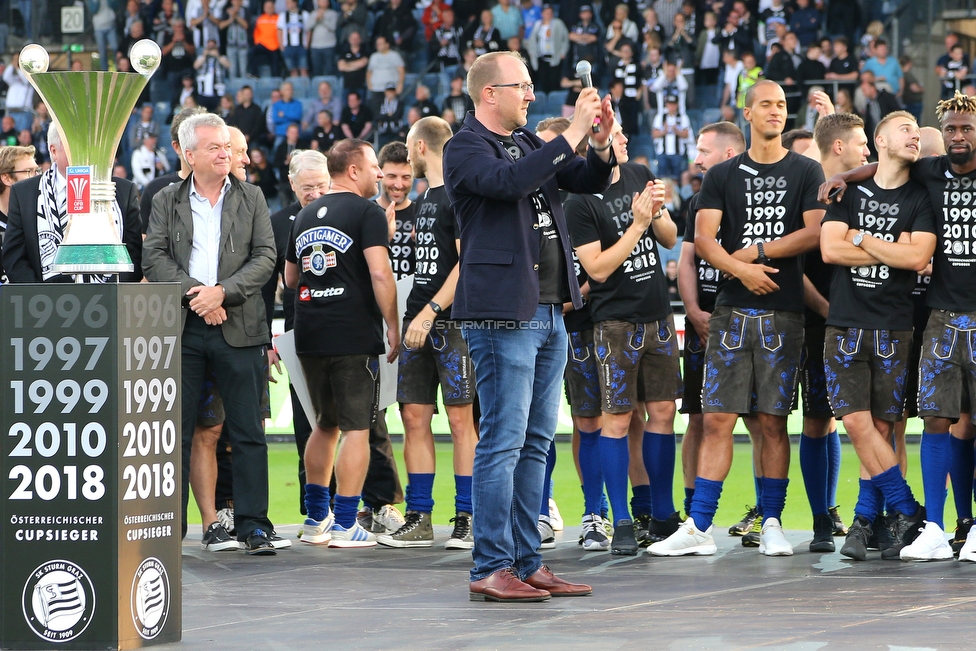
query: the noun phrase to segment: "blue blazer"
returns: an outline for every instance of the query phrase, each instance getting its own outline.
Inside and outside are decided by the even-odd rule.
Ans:
[[[530,320],[539,306],[539,279],[540,233],[531,197],[540,187],[551,207],[564,254],[566,276],[574,305],[579,310],[582,302],[573,262],[570,236],[560,199],[559,188],[575,193],[600,193],[609,187],[615,159],[612,154],[609,162],[604,162],[591,149],[586,159],[579,158],[564,137],[546,143],[522,127],[511,134],[524,154],[517,162],[470,111],[462,128],[446,145],[443,162],[445,187],[452,204],[460,235],[459,277],[452,310],[452,319],[483,319]]]

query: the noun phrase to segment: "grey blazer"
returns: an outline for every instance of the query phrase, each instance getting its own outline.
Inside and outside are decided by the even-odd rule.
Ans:
[[[273,272],[276,259],[276,248],[267,204],[258,187],[241,182],[231,175],[231,186],[225,195],[221,217],[221,233],[218,257],[218,281],[226,293],[223,305],[229,318],[220,326],[226,342],[232,347],[244,347],[271,343],[261,289]],[[189,275],[188,268],[193,236],[193,224],[189,198],[190,176],[181,183],[171,185],[157,193],[153,200],[147,235],[143,247],[143,269],[149,282],[181,282],[184,295],[190,288],[204,284]],[[182,314],[184,325],[188,308],[185,300]]]

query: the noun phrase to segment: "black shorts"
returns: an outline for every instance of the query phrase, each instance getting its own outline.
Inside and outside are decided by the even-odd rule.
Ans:
[[[212,369],[208,366],[205,373],[204,382],[199,403],[196,426],[208,428],[222,424],[226,418],[222,399],[216,386],[216,376]],[[261,416],[266,419],[271,417],[270,400],[270,387],[265,379],[265,388],[261,396]],[[269,365],[265,354],[264,372],[266,378],[269,373]]]
[[[686,326],[683,355],[684,364],[683,368],[684,388],[680,414],[698,415],[702,413],[702,391],[704,375],[706,343],[702,341],[698,333],[691,324],[689,320],[686,320]]]
[[[792,412],[803,339],[804,314],[796,312],[717,306],[709,321],[709,338],[706,353],[705,378],[702,393],[703,412],[745,414],[754,411],[785,417]]]
[[[377,355],[319,356],[299,355],[299,359],[305,376],[318,426],[324,429],[338,428],[342,431],[371,429],[377,412],[379,396],[379,361]]]
[[[407,349],[401,344],[398,366],[397,400],[402,404],[418,404],[431,405],[436,404],[437,390],[441,386],[443,401],[446,406],[472,404],[474,394],[474,383],[473,368],[466,343],[461,335],[461,330],[451,323],[440,320],[435,322],[422,347],[418,349]],[[402,328],[405,334],[410,322],[405,320]]]
[[[804,342],[801,354],[801,371],[799,379],[803,402],[803,417],[808,418],[816,418],[829,419],[834,415],[827,394],[824,360],[825,325],[820,323],[804,327]]]
[[[946,418],[953,422],[958,421],[960,413],[964,412],[964,397],[976,395],[976,313],[963,313],[932,309],[922,340],[921,358],[919,366],[918,414],[922,418],[929,417]]]
[[[672,314],[665,318],[655,322],[638,324],[621,321],[605,321],[596,323],[593,331],[594,347],[599,368],[602,397],[602,412],[616,414],[632,412],[640,402],[665,401],[674,401],[682,396],[679,354]]]
[[[568,361],[564,375],[564,381],[567,400],[570,406],[572,416],[582,418],[595,418],[601,415],[602,394],[599,371],[594,353],[592,329],[568,333],[569,349]]]
[[[914,330],[906,368],[904,411],[907,417],[918,417],[918,393],[919,369],[922,345],[922,339],[924,330]]]
[[[869,411],[875,419],[893,422],[902,421],[907,372],[913,331],[871,330],[855,328],[844,329],[828,325],[825,332],[824,361],[828,395],[836,418],[842,418],[851,413]]]

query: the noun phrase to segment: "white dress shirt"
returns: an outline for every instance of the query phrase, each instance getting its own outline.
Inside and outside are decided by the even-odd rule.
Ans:
[[[218,282],[218,265],[221,234],[221,218],[224,199],[232,183],[226,178],[218,199],[212,207],[210,201],[196,191],[194,178],[191,174],[189,193],[193,230],[192,245],[188,267],[188,272],[190,276],[208,286],[216,286]]]

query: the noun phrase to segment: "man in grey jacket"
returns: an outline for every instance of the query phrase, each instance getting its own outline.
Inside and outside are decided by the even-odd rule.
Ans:
[[[144,265],[147,279],[154,282],[181,282],[184,293],[182,354],[183,438],[183,530],[185,536],[190,452],[199,398],[207,364],[215,370],[218,389],[225,401],[226,423],[231,438],[234,482],[235,529],[248,554],[271,555],[276,552],[269,538],[274,529],[268,517],[268,457],[260,410],[261,392],[267,390],[264,367],[266,345],[271,341],[260,289],[272,274],[277,254],[267,204],[258,188],[242,183],[230,174],[231,150],[229,131],[220,116],[205,114],[188,118],[179,128],[179,145],[192,172],[189,177],[160,191],[154,199],[144,250]]]

